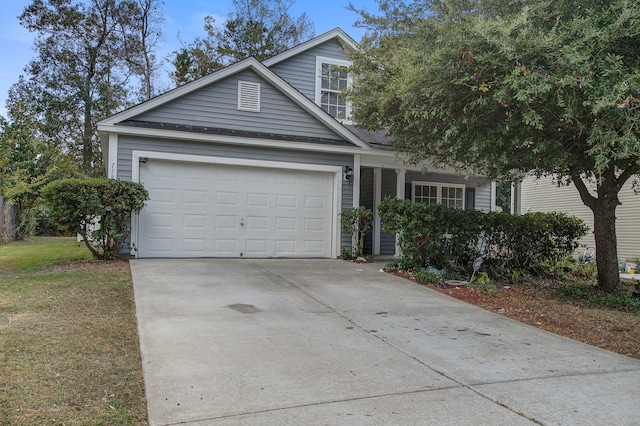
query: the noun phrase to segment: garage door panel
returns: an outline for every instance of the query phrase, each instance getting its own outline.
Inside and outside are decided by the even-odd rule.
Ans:
[[[184,190],[184,201],[185,205],[192,207],[203,206],[207,204],[207,190]]]
[[[155,160],[140,166],[140,180],[149,191],[150,200],[139,215],[138,254],[142,257],[329,257],[331,253],[331,232],[333,225],[333,173],[302,170],[288,170],[254,167],[231,166],[216,164],[195,164],[175,161]]]
[[[276,232],[296,231],[297,227],[296,226],[296,222],[297,224],[296,218],[290,217],[277,217],[276,220]]]
[[[183,225],[185,229],[192,230],[196,229],[203,231],[207,229],[207,214],[185,214],[183,217]]]
[[[204,256],[206,253],[206,239],[202,238],[184,238],[184,252],[191,255],[198,256]]]
[[[230,216],[228,215],[216,215],[213,220],[214,226],[214,230],[219,231],[235,231],[239,229],[239,218],[235,215]]]
[[[247,205],[249,207],[269,207],[269,195],[264,193],[249,193],[246,195]]]

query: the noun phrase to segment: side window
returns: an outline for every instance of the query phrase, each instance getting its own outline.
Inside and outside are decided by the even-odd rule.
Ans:
[[[350,116],[350,109],[343,92],[350,87],[351,81],[348,72],[349,62],[328,58],[316,57],[318,77],[316,83],[316,103],[325,111],[335,118],[343,122],[348,123]]]
[[[465,186],[463,185],[446,184],[426,182],[412,182],[412,201],[430,204],[440,204],[452,208],[465,209]]]

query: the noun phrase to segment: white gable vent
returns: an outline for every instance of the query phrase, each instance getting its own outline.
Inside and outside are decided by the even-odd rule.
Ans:
[[[260,110],[260,84],[258,83],[242,81],[238,81],[238,110],[246,111],[259,112]]]

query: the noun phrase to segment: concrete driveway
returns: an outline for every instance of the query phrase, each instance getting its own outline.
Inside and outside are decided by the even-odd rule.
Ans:
[[[527,425],[532,424],[613,425],[640,425],[640,362],[515,322],[379,271],[382,264],[359,265],[337,260],[161,260],[131,261],[150,425],[229,425],[301,425],[391,425]]]

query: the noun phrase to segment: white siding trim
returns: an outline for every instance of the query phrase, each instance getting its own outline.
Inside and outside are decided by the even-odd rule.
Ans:
[[[355,50],[358,46],[357,43],[340,28],[336,28],[297,46],[283,52],[264,61],[263,62],[265,66],[269,67],[317,46],[335,38],[339,40],[340,43],[346,44],[347,47]]]
[[[360,166],[361,168],[360,161],[360,155],[354,155],[353,172],[352,182],[353,186],[353,207],[356,208],[360,207],[360,185],[361,173]]]
[[[143,151],[133,150],[132,155],[132,181],[139,182],[140,176],[139,162],[146,158],[174,161],[191,162],[211,164],[232,165],[247,167],[260,167],[278,169],[308,171],[328,172],[333,174],[333,197],[331,238],[332,236],[331,258],[337,258],[340,252],[340,243],[341,231],[339,217],[342,200],[343,168],[339,166],[283,162],[260,160],[252,160],[221,157],[179,154],[163,152]],[[138,236],[139,228],[136,214],[132,219],[131,242],[135,247],[138,242]]]
[[[152,138],[218,143],[233,145],[250,146],[287,149],[308,151],[338,153],[353,154],[362,152],[362,148],[357,146],[349,147],[311,143],[302,143],[232,136],[214,135],[170,130],[117,126],[101,126],[100,131],[115,132],[122,135],[147,137]],[[394,152],[379,152],[383,156],[394,156]]]

